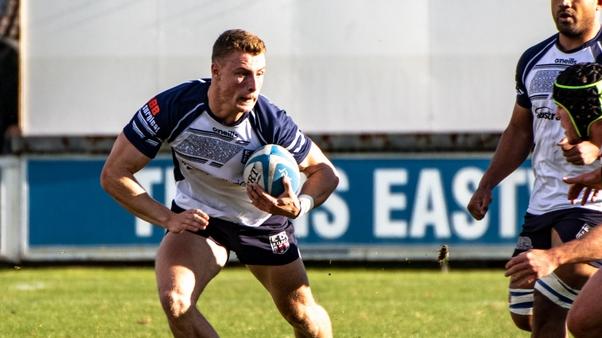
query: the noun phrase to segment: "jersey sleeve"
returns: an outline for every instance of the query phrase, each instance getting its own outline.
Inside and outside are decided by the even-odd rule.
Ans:
[[[164,91],[152,98],[137,111],[123,130],[126,137],[137,149],[150,158],[154,158],[160,149],[162,144],[170,135],[174,126],[174,118],[178,113],[177,97],[182,85]]]
[[[516,68],[515,77],[516,101],[520,106],[525,108],[530,109],[532,104],[529,98],[528,92],[524,82],[525,67],[526,59],[526,55],[523,55],[519,61]]]
[[[311,139],[304,134],[290,116],[283,110],[268,101],[263,97],[257,104],[258,109],[255,111],[259,134],[263,142],[267,144],[277,144],[285,148],[291,153],[298,163],[302,162],[310,151],[312,143]]]

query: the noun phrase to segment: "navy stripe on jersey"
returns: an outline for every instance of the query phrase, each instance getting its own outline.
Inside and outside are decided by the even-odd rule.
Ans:
[[[283,146],[291,153],[298,163],[302,162],[309,152],[312,142],[306,135],[304,135],[284,110],[280,109],[273,104],[265,97],[260,97],[255,107],[248,117],[251,123],[258,132],[260,138],[263,144],[277,144]]]

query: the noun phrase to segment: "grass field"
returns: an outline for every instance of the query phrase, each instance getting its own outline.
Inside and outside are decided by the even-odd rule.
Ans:
[[[381,268],[310,268],[309,272],[312,288],[317,299],[330,313],[336,337],[529,337],[512,326],[506,308],[506,281],[501,270],[453,270],[446,274],[433,270],[420,270]],[[0,337],[169,337],[170,333],[156,295],[154,275],[151,267],[33,267],[13,268],[5,267],[0,270]],[[292,331],[276,311],[268,295],[244,267],[227,267],[209,286],[199,302],[201,309],[223,337],[292,337]]]

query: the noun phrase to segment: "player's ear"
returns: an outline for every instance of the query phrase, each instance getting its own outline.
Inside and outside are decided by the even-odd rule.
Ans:
[[[219,74],[219,65],[217,63],[213,62],[212,61],[211,67],[211,71],[212,77],[217,77]]]

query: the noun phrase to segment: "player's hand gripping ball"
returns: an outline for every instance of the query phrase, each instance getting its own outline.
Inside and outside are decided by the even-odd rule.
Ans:
[[[275,197],[281,195],[284,191],[284,186],[282,180],[284,176],[289,177],[294,192],[297,193],[300,185],[300,174],[297,162],[291,154],[284,148],[278,145],[272,144],[268,144],[258,149],[251,155],[244,168],[243,175],[246,184],[255,183],[262,187],[267,193]]]

